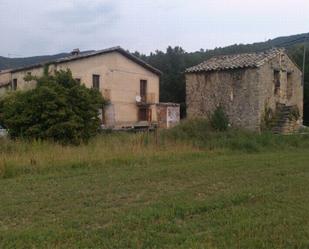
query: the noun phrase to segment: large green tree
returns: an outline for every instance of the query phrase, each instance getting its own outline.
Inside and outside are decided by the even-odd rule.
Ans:
[[[0,102],[0,121],[9,129],[9,135],[13,138],[20,138],[50,140],[66,144],[77,144],[87,141],[97,133],[100,122],[98,110],[105,104],[101,94],[96,90],[87,88],[74,80],[70,71],[57,71],[51,75],[45,73],[43,77],[38,78],[30,77],[26,80],[35,80],[38,86],[32,90],[11,92],[4,97]]]

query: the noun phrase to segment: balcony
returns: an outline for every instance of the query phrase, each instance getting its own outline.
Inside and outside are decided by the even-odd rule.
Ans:
[[[141,97],[141,101],[137,101],[137,105],[148,105],[155,104],[156,102],[156,97],[155,93],[147,93],[146,95],[142,96]]]

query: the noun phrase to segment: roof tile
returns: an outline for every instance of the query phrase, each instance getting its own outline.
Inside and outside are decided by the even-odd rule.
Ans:
[[[217,71],[233,69],[242,68],[254,68],[259,67],[265,63],[284,51],[284,49],[272,49],[267,51],[261,52],[252,53],[236,54],[232,55],[216,56],[209,59],[195,66],[191,67],[186,70],[186,73],[204,72],[211,71]]]

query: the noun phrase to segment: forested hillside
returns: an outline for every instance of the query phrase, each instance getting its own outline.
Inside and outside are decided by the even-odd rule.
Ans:
[[[35,64],[57,59],[62,58],[67,56],[69,54],[63,53],[55,55],[39,56],[23,58],[13,58],[1,57],[0,55],[0,70],[8,69],[13,68],[17,68]]]
[[[60,54],[52,55],[47,55],[30,57],[22,58],[13,58],[1,57],[0,55],[0,70],[23,67],[32,65],[51,61],[66,57],[70,55],[70,53],[58,53]],[[81,53],[87,53],[92,51],[84,51]]]
[[[135,51],[134,55],[138,56],[163,72],[160,90],[161,101],[168,102],[176,102],[181,103],[182,109],[182,116],[185,117],[185,81],[183,73],[185,69],[211,57],[216,55],[251,52],[266,50],[275,47],[285,47],[293,60],[302,68],[303,56],[303,51],[304,41],[309,38],[309,33],[283,37],[281,37],[263,42],[248,44],[237,44],[221,48],[222,47],[211,50],[206,50],[202,49],[199,51],[187,53],[182,47],[169,47],[164,51],[160,51],[158,50],[147,56]],[[59,54],[58,55],[21,58],[10,58],[0,57],[0,69],[14,68],[56,59],[67,56],[69,54]],[[306,63],[305,84],[305,123],[309,125],[309,63]],[[309,42],[308,43],[307,57],[309,62]]]

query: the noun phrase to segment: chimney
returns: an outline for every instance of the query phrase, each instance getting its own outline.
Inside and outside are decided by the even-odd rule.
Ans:
[[[79,48],[75,48],[77,49],[73,49],[73,51],[71,53],[72,56],[77,56],[81,53],[80,52]]]

